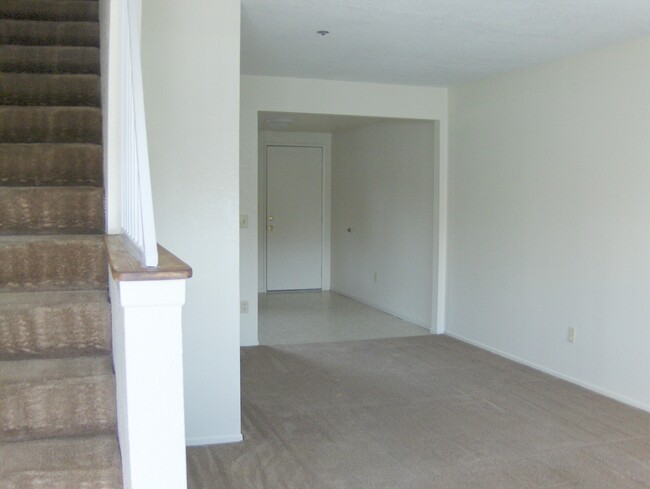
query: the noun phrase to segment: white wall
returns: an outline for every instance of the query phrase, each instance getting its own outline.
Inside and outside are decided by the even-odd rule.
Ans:
[[[272,144],[322,147],[323,151],[323,188],[322,221],[323,225],[322,232],[322,290],[329,290],[331,282],[330,277],[331,263],[331,148],[332,136],[328,133],[311,133],[268,131],[260,131],[258,139],[259,146],[258,191],[259,204],[257,217],[266,216],[266,146]],[[258,223],[258,241],[259,245],[258,258],[258,292],[266,292],[266,238],[265,221],[262,217]]]
[[[332,289],[338,292],[429,329],[432,325],[433,278],[434,252],[437,257],[437,243],[434,247],[434,137],[435,127],[433,122],[409,121],[391,121],[377,123],[333,134],[332,182]]]
[[[650,147],[650,38],[450,89],[450,168],[448,296],[448,332],[534,365],[650,411]],[[567,343],[568,327],[576,327],[576,343]]]
[[[187,284],[187,301],[183,311],[183,327],[186,417],[186,434],[190,445],[240,440],[239,319],[239,94],[240,4],[238,0],[203,1],[145,0],[143,6],[143,63],[155,215],[159,242],[191,265],[195,274]]]
[[[242,315],[241,330],[241,341],[243,345],[257,344],[258,234],[257,208],[258,204],[258,111],[265,111],[367,116],[430,120],[440,120],[440,186],[445,182],[447,159],[447,89],[318,80],[273,77],[241,76],[241,157],[240,166],[241,213],[250,215],[249,229],[241,234],[241,289],[242,299],[250,301],[250,314]],[[439,192],[442,217],[440,223],[441,241],[444,241],[444,192]],[[439,280],[444,280],[445,247],[441,247],[438,261],[443,264],[438,274]],[[434,304],[444,303],[444,289],[440,288]],[[436,323],[442,329],[442,320]]]

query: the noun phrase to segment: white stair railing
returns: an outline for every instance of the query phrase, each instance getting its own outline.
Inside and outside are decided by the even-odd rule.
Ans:
[[[158,265],[158,254],[154,218],[145,115],[141,61],[140,20],[141,0],[126,0],[123,5],[122,44],[123,73],[122,88],[122,146],[121,225],[122,231],[141,253],[142,264],[147,267],[154,267]]]
[[[109,277],[112,329],[112,350],[116,389],[117,424],[124,489],[187,489],[183,385],[182,341],[182,309],[185,299],[185,282],[191,275],[191,268],[156,243],[144,104],[140,44],[142,0],[114,0],[102,2],[110,14],[108,47],[109,67],[103,75],[115,74],[115,82],[108,82],[107,113],[113,124],[107,124],[108,170],[120,168],[120,180],[107,177],[108,221],[111,232],[121,230],[120,234],[112,234],[105,237],[110,272]]]

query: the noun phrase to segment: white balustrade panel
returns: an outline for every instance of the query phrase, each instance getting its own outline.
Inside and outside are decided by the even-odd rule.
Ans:
[[[123,42],[122,125],[122,152],[121,223],[122,231],[140,251],[143,264],[148,267],[158,266],[158,256],[153,209],[143,90],[140,50],[140,0],[127,0],[123,9]]]

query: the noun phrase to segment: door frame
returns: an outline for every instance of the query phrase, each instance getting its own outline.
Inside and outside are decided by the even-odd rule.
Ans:
[[[266,285],[266,218],[267,151],[267,147],[275,146],[316,147],[322,149],[322,224],[321,287],[323,291],[330,290],[331,282],[331,134],[321,133],[307,133],[268,131],[260,131],[259,136],[258,209],[258,266],[258,291],[262,293],[267,292]]]

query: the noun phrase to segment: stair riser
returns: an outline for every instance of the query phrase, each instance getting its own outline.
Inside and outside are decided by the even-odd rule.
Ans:
[[[102,144],[102,123],[101,110],[96,108],[76,107],[0,107],[0,143],[85,143]]]
[[[109,353],[111,348],[110,304],[106,301],[102,303],[94,302],[81,302],[77,303],[34,306],[26,304],[5,305],[0,307],[0,360],[15,360],[33,358],[44,358],[78,356]]]
[[[69,46],[84,46],[99,47],[99,24],[95,22],[61,22],[17,20],[0,19],[0,44],[48,45]]]
[[[41,46],[0,45],[0,70],[7,72],[57,73],[74,73],[99,74],[100,66],[99,49],[92,47]]]
[[[43,106],[82,106],[99,107],[101,103],[100,84],[98,75],[74,75],[24,74],[4,73],[0,79],[0,105]]]
[[[0,459],[5,472],[0,471],[2,487],[23,489],[27,488],[84,489],[108,488],[115,489],[121,487],[119,446],[115,436],[104,435],[90,438],[72,438],[0,444]],[[106,472],[117,473],[108,480],[116,483],[107,486],[106,477],[101,477],[97,485],[93,483],[86,485],[76,484],[79,473],[94,474],[101,474]],[[63,476],[67,484],[55,485],[53,481]],[[35,478],[39,484],[32,485]]]
[[[80,144],[59,145],[55,144],[5,144],[0,146],[0,185],[5,186],[102,186],[102,147],[98,145]]]
[[[105,289],[107,285],[107,275],[105,251],[101,237],[67,238],[34,239],[0,238],[0,274],[0,292],[53,290]]]
[[[109,376],[76,378],[53,382],[6,384],[0,387],[0,405],[4,406],[0,414],[0,440],[5,441],[20,441],[65,436],[73,436],[108,433],[115,430],[116,425],[115,404],[115,387],[113,377]]]
[[[103,188],[54,188],[46,187],[22,188],[18,187],[8,188],[0,188],[0,235],[67,234],[99,234],[103,232],[104,223]]]
[[[65,21],[98,21],[98,2],[94,1],[39,0],[4,0],[0,6],[0,17],[6,18],[19,19],[60,20]]]

